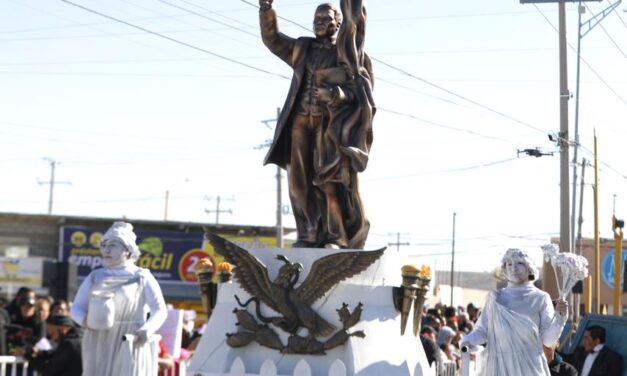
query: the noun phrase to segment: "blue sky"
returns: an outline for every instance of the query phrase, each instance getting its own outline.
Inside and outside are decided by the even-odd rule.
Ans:
[[[287,93],[291,70],[263,47],[258,34],[256,5],[245,1],[187,0],[70,0],[101,15],[62,1],[5,0],[0,5],[0,174],[0,212],[47,213],[48,187],[38,182],[50,180],[49,158],[58,162],[55,179],[72,185],[55,185],[54,214],[163,219],[166,190],[170,192],[168,219],[184,221],[216,221],[205,209],[215,209],[217,196],[221,197],[221,208],[233,211],[220,215],[220,223],[271,225],[275,224],[275,166],[261,166],[265,150],[256,148],[272,136],[272,131],[260,121],[274,118]],[[517,154],[517,150],[539,147],[544,152],[558,151],[546,136],[559,130],[557,4],[524,5],[502,0],[430,2],[413,0],[367,1],[369,20],[365,48],[375,60],[375,99],[379,109],[374,124],[375,139],[369,168],[361,177],[362,196],[372,225],[369,248],[396,241],[396,233],[401,233],[402,250],[426,256],[450,253],[453,212],[457,212],[456,247],[462,268],[491,269],[508,246],[535,248],[559,233],[559,156],[535,158]],[[578,153],[590,161],[594,128],[599,138],[601,235],[609,238],[614,195],[619,218],[627,212],[627,162],[623,152],[627,109],[627,16],[622,4],[582,40],[580,139],[584,149]],[[317,1],[275,1],[282,31],[291,36],[307,35]],[[593,236],[591,168],[586,169],[583,236]],[[577,5],[569,3],[567,7],[567,37],[573,48],[577,45]],[[576,52],[568,49],[569,90],[575,94]],[[611,3],[590,1],[584,21]],[[569,102],[571,135],[574,125],[575,100]],[[294,225],[288,214],[284,223]]]

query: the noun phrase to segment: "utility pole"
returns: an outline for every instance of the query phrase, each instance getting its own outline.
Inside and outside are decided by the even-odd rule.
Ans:
[[[284,247],[283,234],[282,208],[282,174],[281,167],[277,165],[276,167],[277,171],[277,201],[276,214],[277,240],[277,247],[281,249]],[[278,121],[280,114],[280,108],[277,108],[277,116],[276,120]]]
[[[454,274],[455,252],[455,241],[456,219],[456,214],[454,211],[453,216],[453,222],[452,243],[452,254],[451,265],[450,286],[451,291],[450,298],[450,306],[453,307],[454,287]]]
[[[588,162],[584,157],[582,161],[581,179],[580,188],[580,193],[579,214],[578,221],[577,240],[575,248],[578,255],[582,255],[583,240],[582,235],[583,213],[583,202],[585,179],[585,169]]]
[[[165,195],[165,204],[164,217],[164,221],[167,221],[168,219],[168,215],[169,197],[169,190],[166,190]]]
[[[566,0],[520,0],[521,3],[558,3],[559,23],[558,33],[559,35],[559,69],[560,87],[559,91],[560,103],[560,128],[558,142],[560,149],[560,247],[563,252],[571,252],[570,220],[569,189],[569,143],[568,120],[568,101],[570,97],[570,93],[568,89],[567,74],[567,60],[566,49],[567,45],[566,36],[566,17],[565,6]]]
[[[55,181],[55,170],[58,163],[54,160],[50,158],[44,158],[44,160],[50,163],[51,170],[50,179],[49,181],[38,181],[38,185],[48,184],[49,186],[48,214],[48,216],[52,214],[53,203],[54,197],[54,188],[55,184],[66,184],[71,185],[71,182],[61,182]]]
[[[618,0],[607,8],[593,16],[587,22],[581,23],[582,14],[585,13],[585,8],[580,0],[578,4],[578,30],[577,51],[576,74],[575,110],[574,132],[572,187],[572,204],[571,227],[571,236],[574,236],[576,204],[577,164],[577,158],[579,143],[579,114],[580,92],[580,81],[581,39],[586,35],[610,13],[620,4],[622,0]],[[582,32],[585,27],[587,29]],[[572,244],[576,243],[573,240]]]
[[[614,205],[612,221],[612,229],[614,233],[615,246],[614,261],[614,274],[613,309],[613,314],[617,316],[621,315],[622,307],[621,298],[622,290],[621,285],[622,281],[621,270],[623,262],[622,261],[622,247],[623,235],[624,221],[616,218],[615,211],[616,195],[614,195]]]
[[[594,278],[592,298],[592,306],[593,308],[592,313],[596,314],[600,313],[599,305],[600,291],[600,250],[599,227],[598,193],[598,169],[597,146],[596,132],[595,131],[594,140],[594,274]]]
[[[216,209],[214,210],[205,209],[205,212],[208,214],[215,212],[216,218],[216,225],[220,224],[219,223],[219,214],[222,213],[227,213],[232,214],[232,210],[230,209],[220,209],[221,197],[222,196],[217,196],[216,201]],[[211,198],[205,197],[205,199],[209,200]]]
[[[585,169],[587,161],[584,157],[582,161],[580,194],[579,211],[578,225],[576,243],[574,243],[574,253],[582,256],[582,248],[583,244],[582,235],[583,213],[583,202],[585,178]],[[574,294],[573,315],[573,322],[577,323],[579,322],[580,314],[581,294]],[[583,295],[585,303],[586,290],[584,287]],[[585,285],[586,281],[585,280],[581,283]],[[575,210],[573,206],[573,211]]]
[[[394,246],[394,244],[397,248],[397,252],[400,252],[400,246],[407,246],[411,244],[408,242],[400,242],[400,239],[401,235],[408,235],[405,233],[402,234],[399,232],[396,233],[397,239],[396,243],[388,243],[388,246]]]
[[[282,192],[282,174],[281,167],[277,165],[276,167],[277,191],[276,216],[276,242],[278,248],[284,248],[283,231],[283,223],[282,219],[283,215]],[[272,119],[262,120],[261,122],[265,124],[269,128],[271,128],[269,124],[271,122],[278,122],[280,114],[280,109],[281,108],[277,107],[277,111],[276,118]],[[271,147],[271,140],[262,145],[256,148]]]
[[[560,149],[560,247],[563,252],[570,252],[570,214],[569,201],[570,197],[569,192],[569,144],[568,121],[568,102],[570,95],[567,85],[567,52],[565,10],[565,0],[559,0],[559,31],[560,91],[560,135],[559,139]]]

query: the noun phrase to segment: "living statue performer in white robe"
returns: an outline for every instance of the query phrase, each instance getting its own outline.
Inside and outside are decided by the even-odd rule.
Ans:
[[[158,346],[150,339],[161,326],[167,317],[167,308],[159,285],[149,270],[140,268],[134,264],[140,255],[132,225],[124,222],[115,222],[101,239],[100,246],[104,267],[91,272],[81,284],[71,309],[71,317],[83,326],[84,332],[82,347],[83,375],[88,376],[149,376],[156,375],[157,351]]]
[[[491,291],[474,330],[463,339],[462,345],[472,349],[481,344],[486,344],[479,375],[484,376],[551,376],[543,350],[542,345],[550,346],[558,339],[563,329],[568,313],[568,303],[563,300],[558,300],[555,309],[548,293],[536,288],[533,284],[537,271],[532,261],[524,251],[517,249],[508,249],[501,262],[501,269],[508,280],[508,286],[502,289]]]

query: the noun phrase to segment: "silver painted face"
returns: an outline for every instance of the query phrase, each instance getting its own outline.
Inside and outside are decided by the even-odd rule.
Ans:
[[[529,278],[529,270],[528,266],[522,258],[513,258],[506,261],[505,266],[505,274],[509,282],[520,283],[527,282]]]
[[[109,239],[101,242],[100,246],[100,250],[103,258],[103,265],[107,267],[113,267],[118,266],[124,263],[128,258],[128,252],[124,244],[120,240],[116,239]]]

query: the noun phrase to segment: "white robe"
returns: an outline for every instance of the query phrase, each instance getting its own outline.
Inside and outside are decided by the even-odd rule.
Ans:
[[[521,285],[509,284],[507,288],[490,292],[483,311],[480,316],[474,330],[465,337],[464,341],[476,346],[487,342],[483,357],[482,368],[479,375],[486,376],[550,376],[548,365],[542,349],[543,344],[547,346],[554,344],[561,334],[566,320],[566,316],[559,315],[554,310],[550,297],[547,293],[536,288],[531,281]]]
[[[91,294],[95,290],[106,290],[115,293],[115,325],[109,330],[93,330],[85,328],[82,347],[83,375],[94,376],[134,375],[143,376],[152,374],[152,364],[156,362],[154,355],[154,345],[132,346],[122,340],[125,334],[134,334],[139,330],[146,330],[149,337],[155,334],[167,317],[167,308],[159,285],[148,269],[142,269],[131,263],[119,267],[96,269],[89,274],[80,286],[71,309],[71,316],[78,323],[85,323]],[[150,312],[150,318],[146,319],[148,312]]]

